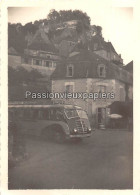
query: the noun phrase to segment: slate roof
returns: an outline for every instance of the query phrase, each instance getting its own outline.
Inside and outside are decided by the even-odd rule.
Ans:
[[[28,47],[29,49],[38,50],[46,51],[50,52],[57,53],[58,51],[53,44],[46,44],[46,43],[42,41],[38,42],[40,41],[36,42],[34,42]]]
[[[133,61],[129,62],[125,67],[124,65],[124,69],[132,73],[133,73]]]
[[[29,49],[38,50],[46,51],[56,53],[58,52],[54,45],[49,39],[47,34],[42,30],[38,30],[34,36],[32,41],[31,43],[28,47]]]
[[[112,51],[117,54],[117,53],[113,46],[111,42],[108,42],[104,41],[104,39],[99,35],[95,35],[95,37],[94,35],[89,43],[89,46],[92,51],[94,51],[94,43],[98,43],[98,47],[97,50],[103,49],[109,52]]]
[[[128,72],[122,68],[108,61],[94,53],[88,50],[81,50],[80,52],[70,57],[69,57],[65,60],[61,61],[61,62],[57,67],[53,73],[51,77],[51,79],[55,80],[67,79],[71,79],[90,78],[99,78],[98,71],[97,73],[98,65],[100,64],[104,64],[106,68],[106,77],[102,79],[115,79],[119,80],[123,82],[132,84],[132,75]],[[74,73],[73,77],[66,77],[67,65],[72,64],[73,64],[74,68]]]

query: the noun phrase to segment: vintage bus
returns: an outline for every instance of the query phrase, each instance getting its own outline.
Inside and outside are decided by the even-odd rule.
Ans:
[[[74,138],[78,138],[89,137],[91,134],[91,129],[87,114],[82,108],[77,106],[71,105],[11,105],[13,104],[9,105],[9,123],[14,123],[14,124],[20,132],[20,133],[24,135],[27,134],[39,136],[42,136],[43,138],[56,140],[54,141],[58,142],[62,142],[67,139]]]

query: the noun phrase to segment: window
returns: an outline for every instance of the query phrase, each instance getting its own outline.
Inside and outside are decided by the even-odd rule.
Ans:
[[[39,65],[39,60],[36,60],[36,65]]]
[[[38,114],[39,110],[35,109],[33,111],[33,117],[32,115],[33,119],[38,119]]]
[[[102,98],[99,98],[98,101],[103,101],[101,102],[106,101],[106,86],[102,85],[99,85],[98,88],[98,93],[101,94],[102,94]]]
[[[53,66],[55,69],[56,65],[56,62],[53,62]]]
[[[50,109],[45,109],[43,112],[43,119],[48,120],[50,119]]]
[[[23,114],[23,119],[28,120],[30,120],[31,115],[30,110],[25,108]]]
[[[101,64],[98,66],[98,73],[99,77],[105,77],[106,75],[105,65]]]
[[[63,121],[64,121],[64,116],[62,111],[60,110],[56,110],[55,117],[56,115],[56,120]]]
[[[98,88],[98,92],[101,93],[106,93],[106,86],[102,85],[99,85]]]
[[[100,124],[102,121],[102,113],[101,110],[102,112],[101,108],[98,108],[98,123]]]
[[[28,59],[28,64],[32,64],[32,59],[30,59],[32,58]]]
[[[35,56],[37,55],[37,51],[31,51],[32,55]]]
[[[41,52],[40,56],[42,57],[46,57],[46,54],[42,54]]]
[[[78,113],[76,109],[67,109],[65,110],[67,118],[70,118],[68,119],[73,118],[74,118],[78,117]]]
[[[49,61],[45,61],[45,67],[49,67]]]
[[[40,60],[33,59],[33,64],[36,65],[41,66],[42,65],[42,61]]]
[[[100,76],[102,77],[104,74],[104,67],[100,67]]]
[[[51,60],[49,63],[49,67],[53,67],[53,64]]]
[[[67,75],[68,77],[72,77],[73,75],[73,65],[68,65],[67,68]]]
[[[59,109],[53,108],[55,109],[50,109],[50,119],[56,121],[54,120],[64,121],[64,117],[63,112],[61,109]]]
[[[66,93],[72,93],[73,91],[73,85],[68,85],[64,86],[66,87]]]
[[[19,109],[17,110],[18,116],[19,118],[23,118],[24,116],[24,110],[23,109]]]
[[[28,64],[28,58],[24,58],[24,63],[27,64]]]

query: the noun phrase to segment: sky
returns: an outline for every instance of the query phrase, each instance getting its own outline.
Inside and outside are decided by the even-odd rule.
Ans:
[[[114,47],[118,54],[121,54],[124,61],[124,64],[126,64],[133,60],[133,46],[134,42],[133,37],[134,39],[133,30],[133,8],[131,7],[113,7],[108,4],[101,4],[99,0],[89,0],[83,1],[77,0],[76,3],[72,0],[68,0],[62,1],[64,0],[60,1],[56,1],[56,4],[54,1],[50,1],[49,4],[38,7],[9,7],[8,10],[8,21],[12,23],[22,23],[23,25],[29,22],[33,22],[36,20],[38,20],[46,18],[51,9],[56,9],[57,11],[61,10],[76,9],[82,10],[82,11],[87,13],[87,15],[91,18],[91,22],[92,26],[93,24],[101,26],[103,30],[102,31],[103,36],[106,42],[107,41],[111,41]]]

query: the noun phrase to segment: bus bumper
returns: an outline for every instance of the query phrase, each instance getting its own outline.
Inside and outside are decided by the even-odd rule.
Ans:
[[[90,134],[81,134],[69,135],[68,138],[79,138],[90,137],[91,136],[91,132]]]

